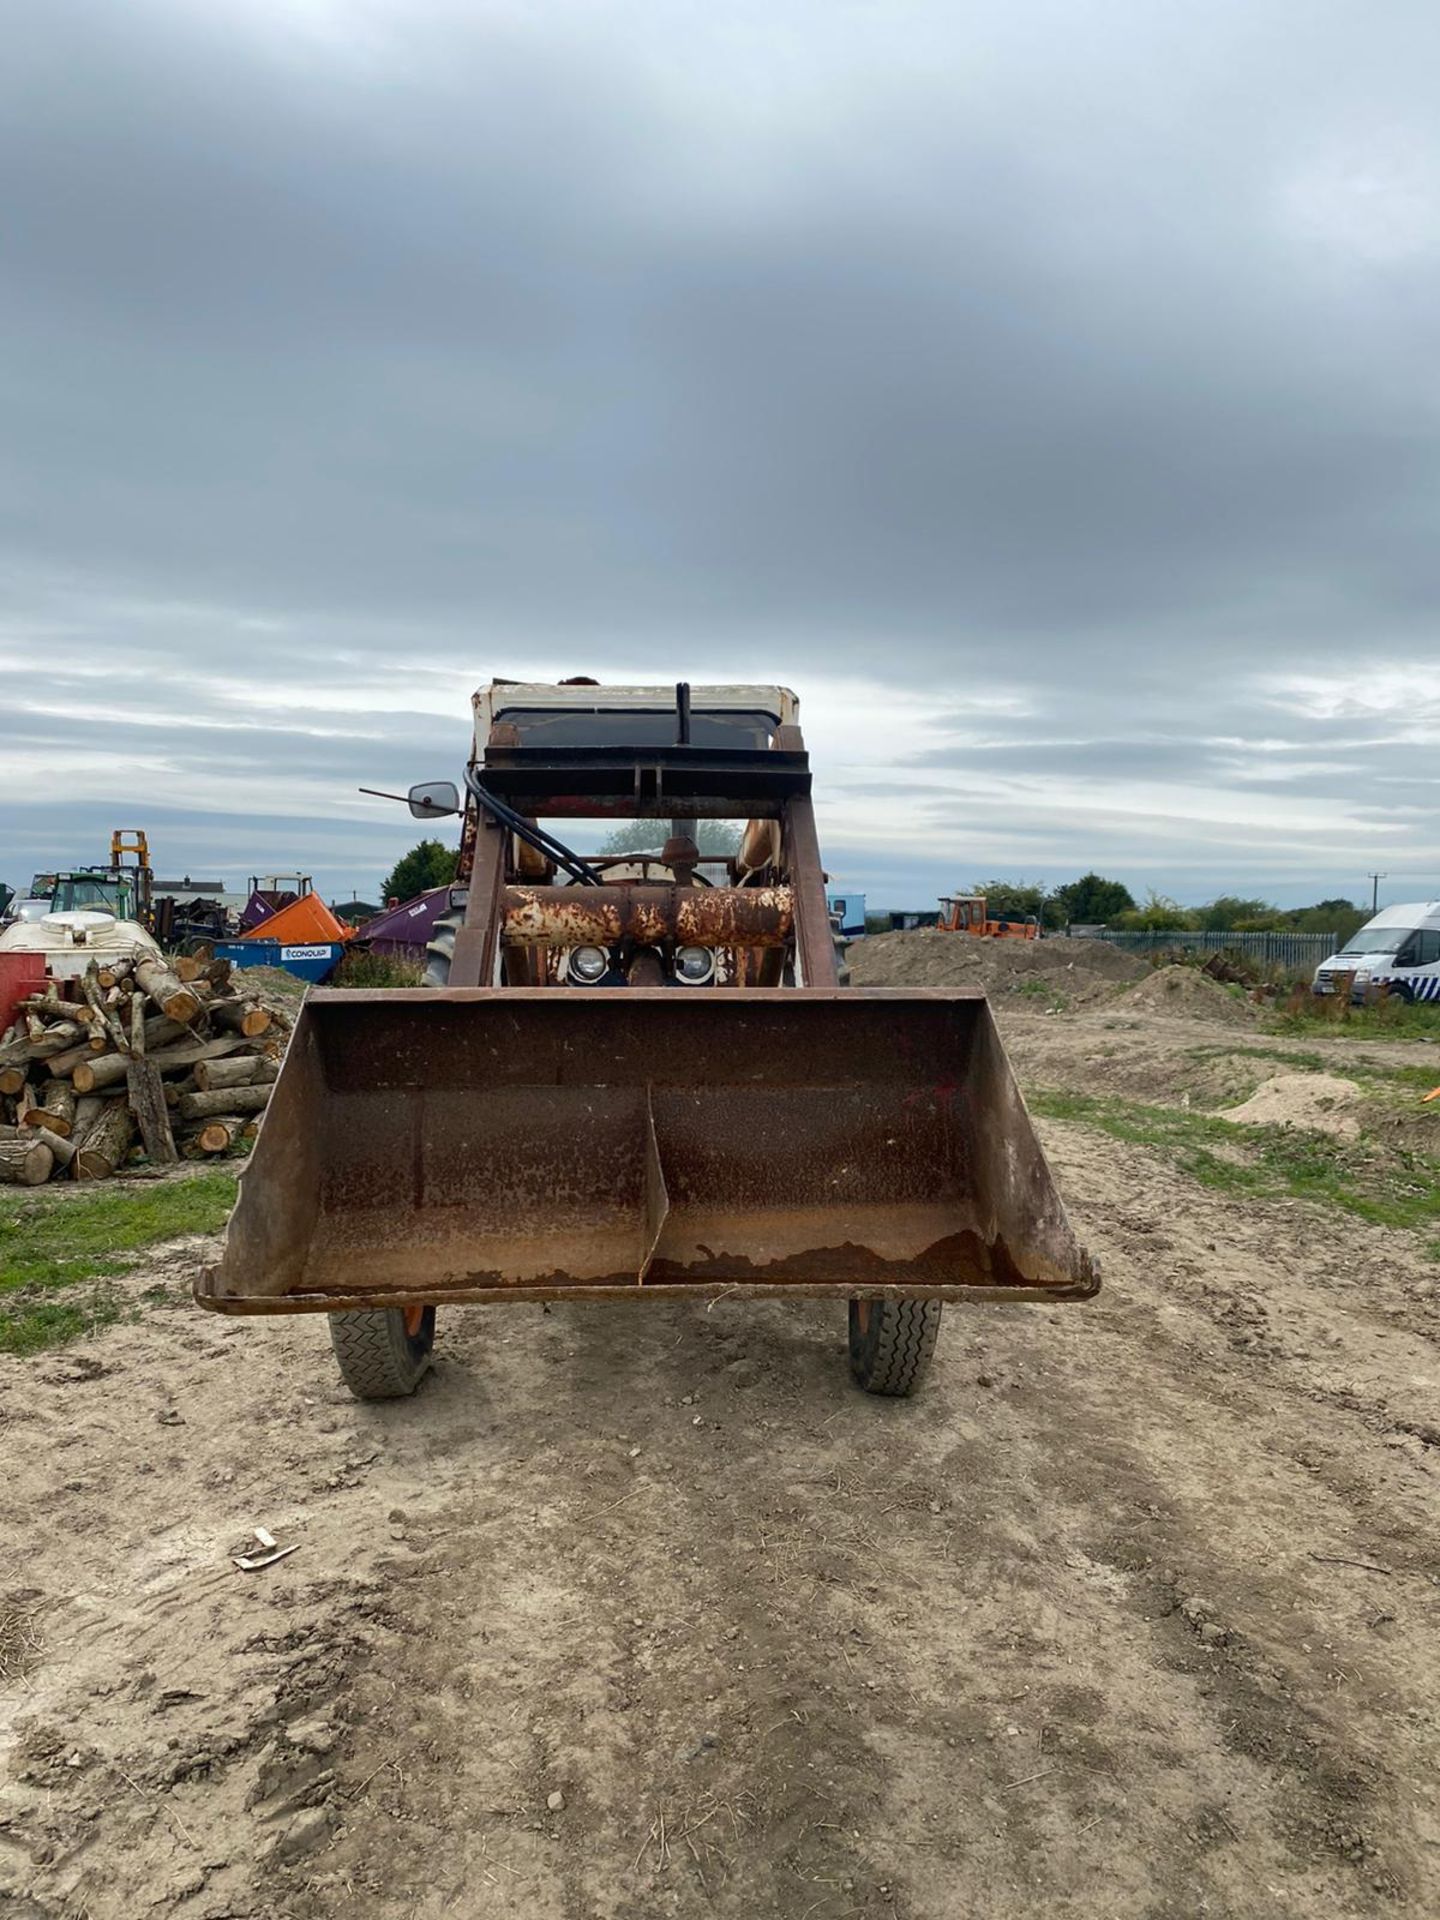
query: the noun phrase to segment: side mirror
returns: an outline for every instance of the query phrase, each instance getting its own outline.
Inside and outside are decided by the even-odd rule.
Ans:
[[[462,811],[457,787],[451,782],[431,782],[409,788],[408,799],[411,815],[419,820],[446,814],[457,814]]]

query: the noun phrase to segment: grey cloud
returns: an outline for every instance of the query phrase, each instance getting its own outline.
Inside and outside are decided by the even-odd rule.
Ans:
[[[1214,758],[1208,750],[1194,741],[1130,738],[1055,741],[1022,735],[1011,739],[930,750],[916,757],[917,766],[977,770],[986,776],[1044,773],[1167,778],[1203,770]]]
[[[53,0],[11,41],[0,83],[0,163],[9,187],[0,291],[0,550],[11,652],[47,636],[72,665],[118,660],[115,699],[256,719],[220,675],[304,689],[395,684],[374,713],[316,716],[379,738],[352,742],[356,772],[459,755],[469,718],[405,720],[406,687],[554,663],[697,679],[761,673],[822,690],[843,675],[934,692],[936,719],[977,686],[1017,694],[1024,716],[956,714],[957,739],[916,743],[875,706],[898,767],[1040,772],[1052,801],[1049,827],[971,809],[977,833],[1030,835],[1075,869],[1129,854],[1177,872],[1224,859],[1184,812],[1116,834],[1076,800],[1091,782],[1184,780],[1244,794],[1250,754],[1217,743],[1274,734],[1298,754],[1333,754],[1337,783],[1422,779],[1429,746],[1381,744],[1403,713],[1327,728],[1266,706],[1265,675],[1430,658],[1440,578],[1440,454],[1429,395],[1440,298],[1440,146],[1431,129],[1440,15],[1412,0],[1375,22],[1341,5],[1214,6],[1174,15],[1132,0],[1085,18],[1060,5],[843,9],[786,0],[744,35],[719,13],[665,5],[592,17],[563,3],[526,17],[427,3],[318,10]],[[296,763],[344,779],[348,749],[287,736],[282,709],[269,733],[187,741],[116,727],[114,742],[227,776],[235,806]],[[1309,840],[1271,833],[1271,887],[1334,890]],[[42,822],[0,822],[0,870],[22,864]],[[1434,825],[1408,814],[1407,858],[1436,862]],[[1336,841],[1337,883],[1364,859],[1352,837]],[[1323,774],[1273,784],[1324,797]],[[158,779],[145,804],[179,804]]]

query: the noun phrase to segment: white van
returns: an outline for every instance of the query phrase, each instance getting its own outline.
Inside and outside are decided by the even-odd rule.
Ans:
[[[1362,999],[1369,988],[1381,987],[1410,1001],[1440,1001],[1440,900],[1396,905],[1382,910],[1350,939],[1343,950],[1320,964],[1313,979],[1313,992],[1324,995],[1336,991],[1336,975],[1354,974],[1353,996]]]

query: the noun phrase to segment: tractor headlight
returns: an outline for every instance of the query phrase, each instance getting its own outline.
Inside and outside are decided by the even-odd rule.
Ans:
[[[695,986],[707,984],[715,977],[716,965],[713,951],[704,947],[687,946],[677,949],[675,956],[675,971],[677,979],[683,984]]]
[[[595,946],[581,946],[570,950],[568,968],[570,978],[584,984],[593,984],[601,980],[609,970],[610,962],[608,953],[602,948]]]

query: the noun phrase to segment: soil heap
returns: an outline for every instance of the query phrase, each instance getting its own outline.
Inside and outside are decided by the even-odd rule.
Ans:
[[[1194,967],[1172,964],[1154,970],[1124,993],[1121,1001],[1130,1010],[1138,1012],[1158,1012],[1233,1026],[1253,1024],[1255,1009],[1249,1002],[1238,997]]]
[[[1031,983],[1050,987],[1070,1002],[1097,997],[1115,984],[1135,980],[1146,971],[1146,961],[1104,941],[1076,938],[1028,940],[983,937],[928,928],[871,936],[850,946],[847,957],[853,985],[876,987],[980,987],[994,997],[1020,993]]]
[[[1217,1117],[1238,1124],[1263,1124],[1289,1126],[1329,1133],[1342,1138],[1356,1138],[1360,1131],[1359,1123],[1350,1109],[1361,1094],[1356,1082],[1330,1074],[1313,1072],[1277,1076],[1263,1082],[1243,1104],[1220,1111]]]

